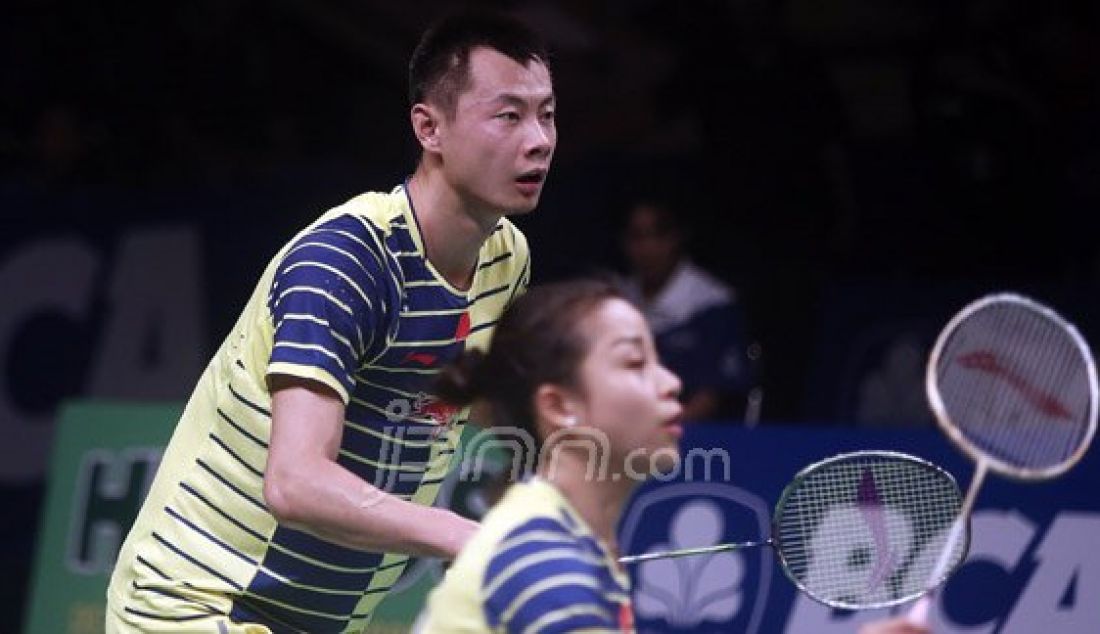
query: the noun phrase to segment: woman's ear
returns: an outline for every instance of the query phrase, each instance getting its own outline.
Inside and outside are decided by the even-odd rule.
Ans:
[[[545,434],[550,436],[559,431],[577,426],[580,422],[581,404],[576,396],[569,390],[553,384],[543,384],[536,389],[534,396],[534,412],[539,425],[546,425]]]

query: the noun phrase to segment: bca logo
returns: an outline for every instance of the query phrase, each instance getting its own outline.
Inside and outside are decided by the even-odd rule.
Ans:
[[[703,556],[653,560],[636,565],[631,571],[634,584],[634,606],[638,632],[744,632],[754,634],[759,631],[774,568],[772,549],[764,547]],[[762,540],[767,538],[770,530],[770,509],[761,498],[736,486],[714,483],[682,483],[661,486],[639,496],[623,519],[621,541],[624,551],[632,554],[715,545],[732,541]]]

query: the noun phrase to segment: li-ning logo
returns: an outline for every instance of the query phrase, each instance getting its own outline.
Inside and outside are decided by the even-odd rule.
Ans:
[[[1018,392],[1033,408],[1050,417],[1072,420],[1073,415],[1065,405],[1054,395],[1044,391],[1013,370],[1010,365],[1001,361],[993,351],[987,350],[976,350],[959,356],[956,362],[963,368],[985,373],[991,376],[1001,379]]]
[[[773,568],[771,549],[758,550],[760,567],[752,587],[757,590],[755,600],[744,590],[751,559],[740,553],[721,553],[704,556],[654,560],[640,564],[636,572],[637,583],[633,596],[636,617],[664,631],[692,630],[707,622],[729,625],[735,621],[745,624],[743,632],[756,634],[762,620]],[[629,508],[623,523],[621,542],[628,552],[635,553],[714,545],[733,538],[748,539],[754,530],[760,535],[768,535],[770,519],[768,506],[763,500],[751,493],[728,484],[688,482],[663,486],[640,496]],[[747,515],[751,518],[734,536],[729,529],[723,507],[735,508],[738,516]],[[666,521],[666,539],[655,543],[645,534]],[[648,545],[644,551],[634,544],[645,541]],[[739,618],[749,608],[750,613]]]

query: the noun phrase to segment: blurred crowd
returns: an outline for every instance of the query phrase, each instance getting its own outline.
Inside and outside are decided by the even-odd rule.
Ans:
[[[628,223],[604,218],[649,194],[641,184],[663,179],[677,224],[695,229],[678,237],[693,266],[736,301],[740,350],[763,341],[765,383],[795,385],[812,370],[818,314],[838,280],[871,276],[903,283],[975,278],[992,285],[1097,283],[1100,262],[1091,227],[1100,187],[1100,8],[1084,0],[1031,3],[1007,0],[923,1],[702,0],[689,5],[662,0],[600,2],[498,0],[486,4],[515,12],[544,32],[552,47],[562,141],[541,214],[524,228],[540,247],[536,282],[605,266],[638,276],[636,255],[619,239]],[[426,20],[459,3],[442,0],[408,3],[285,0],[267,3],[244,0],[179,4],[21,0],[6,4],[1,22],[0,189],[7,219],[41,232],[43,223],[76,221],[76,211],[42,214],[41,197],[111,186],[121,191],[250,186],[275,181],[332,205],[358,189],[384,188],[412,170],[416,149],[405,125],[405,78],[399,72]],[[791,420],[802,413],[796,388],[771,400],[773,415]],[[733,382],[739,404],[723,412],[742,411],[753,380],[744,375]],[[316,210],[304,208],[274,229],[295,227]],[[592,234],[575,240],[577,222],[591,223]],[[40,197],[34,207],[17,202],[26,190]],[[195,195],[191,209],[204,209],[204,195]],[[142,218],[155,219],[159,210],[142,208]],[[101,213],[104,227],[120,221]],[[647,301],[661,304],[652,288]]]

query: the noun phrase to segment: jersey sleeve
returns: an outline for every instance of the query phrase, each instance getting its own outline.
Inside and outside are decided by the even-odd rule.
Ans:
[[[392,300],[388,283],[390,279],[382,243],[375,229],[365,220],[350,216],[342,216],[307,231],[292,244],[278,266],[267,303],[274,323],[273,347],[266,374],[282,374],[318,381],[335,390],[346,405],[354,384],[353,374],[376,341],[384,341],[386,322]]]
[[[490,560],[482,586],[483,603],[486,621],[494,630],[514,634],[560,634],[582,632],[606,633],[620,632],[619,614],[624,597],[606,596],[600,588],[601,565],[572,539],[561,525],[546,527],[542,519],[513,531]]]

